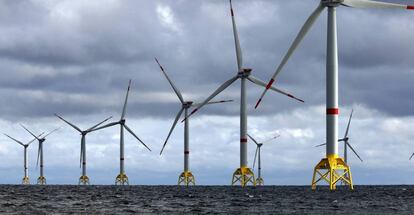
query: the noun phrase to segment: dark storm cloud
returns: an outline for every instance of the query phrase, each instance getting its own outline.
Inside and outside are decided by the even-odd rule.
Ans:
[[[21,116],[29,117],[46,116],[58,111],[67,114],[89,114],[102,111],[117,114],[120,110],[128,80],[133,79],[132,95],[129,112],[133,116],[173,117],[180,104],[167,82],[160,72],[153,58],[158,57],[172,79],[188,100],[200,101],[226,80],[236,74],[236,62],[228,1],[144,1],[107,1],[101,4],[78,1],[57,2],[29,1],[1,1],[0,6],[0,20],[1,92],[4,100],[10,101],[1,111],[2,117]],[[411,84],[414,72],[409,66],[414,49],[410,37],[414,27],[411,21],[414,14],[405,11],[364,10],[341,7],[338,12],[341,84],[341,104],[362,103],[392,115],[410,115],[414,113],[410,100]],[[246,67],[252,67],[254,75],[265,81],[270,77],[304,22],[317,5],[319,1],[253,1],[241,0],[234,2],[237,23]],[[278,86],[304,99],[306,103],[302,105],[280,95],[268,95],[261,109],[253,112],[252,107],[262,89],[252,84],[248,85],[249,110],[251,114],[262,115],[315,105],[324,104],[325,94],[326,13],[323,13],[279,77]],[[218,98],[235,99],[234,103],[204,109],[203,114],[238,115],[238,82]],[[24,92],[37,92],[36,97],[29,97]],[[60,99],[44,98],[58,95]],[[163,97],[158,94],[167,95],[170,99]]]

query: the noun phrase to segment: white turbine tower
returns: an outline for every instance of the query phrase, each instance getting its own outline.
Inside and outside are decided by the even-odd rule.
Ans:
[[[181,103],[181,108],[178,113],[170,130],[161,150],[160,155],[162,154],[170,136],[175,128],[177,123],[183,112],[184,112],[184,116],[185,120],[184,125],[184,170],[179,176],[178,185],[195,185],[195,178],[193,174],[190,170],[189,163],[190,165],[189,156],[190,152],[189,143],[189,126],[188,111],[189,109],[198,105],[192,101],[185,101],[181,93],[169,77],[162,66],[159,62],[157,58],[155,59],[162,72],[170,84],[179,99]],[[206,104],[215,104],[229,102],[233,100],[221,100],[223,101],[210,102]]]
[[[150,149],[126,124],[126,119],[125,119],[127,103],[131,85],[131,79],[129,82],[127,91],[124,103],[121,117],[119,121],[115,122],[109,123],[100,127],[93,129],[90,131],[94,131],[117,125],[120,125],[120,172],[116,178],[115,180],[115,184],[118,185],[129,185],[128,177],[127,176],[125,172],[124,165],[124,129],[125,129],[133,136],[145,147],[150,151],[152,151]]]
[[[264,181],[261,175],[261,148],[263,145],[263,144],[275,139],[279,137],[280,135],[275,136],[272,138],[260,143],[253,138],[253,137],[248,134],[247,134],[250,139],[255,143],[257,147],[256,150],[253,165],[253,170],[254,170],[256,162],[256,158],[258,158],[258,176],[256,180],[256,184],[260,186],[264,185]]]
[[[6,136],[19,144],[24,147],[24,176],[22,180],[22,184],[27,185],[31,184],[30,183],[30,181],[28,171],[28,154],[27,150],[29,145],[37,139],[35,138],[26,144],[24,144],[20,141],[6,134],[3,134]],[[43,133],[40,135],[39,136],[43,135]]]
[[[46,179],[44,176],[44,170],[43,172],[44,164],[43,148],[43,144],[46,140],[46,137],[58,130],[61,128],[57,128],[53,130],[44,136],[40,135],[37,136],[21,124],[22,127],[36,139],[38,140],[38,155],[37,157],[36,168],[39,164],[39,159],[40,161],[40,174],[37,180],[37,184],[41,185],[45,185],[46,183]]]
[[[81,130],[80,128],[66,120],[62,117],[57,114],[54,115],[70,126],[76,130],[81,134],[81,142],[80,161],[80,165],[82,168],[82,174],[79,179],[79,185],[90,185],[89,178],[86,173],[86,135],[91,132],[97,127],[108,120],[112,118],[112,116],[107,118],[104,120],[86,130]]]
[[[237,80],[240,79],[241,81],[240,109],[240,167],[234,172],[232,182],[232,186],[238,182],[240,182],[241,186],[245,186],[250,183],[255,185],[255,179],[253,171],[248,167],[247,154],[247,122],[246,99],[246,79],[257,85],[262,87],[266,87],[266,83],[252,76],[251,73],[252,69],[246,68],[243,67],[242,53],[239,41],[232,5],[230,0],[230,7],[233,29],[236,51],[238,70],[237,75],[233,77],[220,86],[218,89],[203,102],[194,109],[189,116],[189,117],[197,111],[199,110],[217,95],[223,91]],[[303,100],[297,98],[292,95],[281,90],[275,87],[271,87],[270,89],[277,92],[297,100],[303,103]]]
[[[328,181],[331,190],[336,189],[337,182],[341,181],[348,185],[353,190],[352,178],[349,166],[338,155],[338,116],[339,112],[338,97],[338,58],[337,37],[336,8],[341,5],[356,8],[378,8],[401,9],[414,9],[414,6],[410,6],[398,4],[366,0],[321,0],[319,5],[316,9],[310,16],[302,28],[275,72],[269,82],[266,88],[260,97],[255,107],[257,108],[265,94],[275,81],[276,76],[280,73],[287,62],[296,49],[308,32],[321,13],[326,7],[328,11],[327,42],[326,75],[327,77],[326,91],[327,97],[326,106],[327,110],[326,125],[326,134],[327,138],[326,153],[326,158],[322,159],[315,167],[312,182],[312,189],[316,189],[317,182],[324,181]]]

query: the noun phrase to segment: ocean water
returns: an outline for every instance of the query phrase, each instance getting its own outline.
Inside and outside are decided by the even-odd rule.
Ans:
[[[256,187],[204,186],[189,187],[167,186],[66,186],[58,185],[38,186],[0,185],[0,214],[133,214],[137,213],[172,214],[180,214],[184,213],[197,214],[282,214],[414,214],[414,186],[356,186],[354,191],[340,188],[336,191],[331,192],[325,187],[321,187],[316,191],[312,191],[309,186],[272,186]]]

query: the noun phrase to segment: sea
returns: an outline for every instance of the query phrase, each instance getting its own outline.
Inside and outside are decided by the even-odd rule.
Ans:
[[[174,186],[103,186],[35,185],[0,185],[0,214],[319,214],[414,214],[414,186],[358,186],[352,191],[347,188],[339,186],[336,191],[331,191],[326,187],[319,187],[315,192],[308,186],[273,186],[251,187],[217,186],[196,186],[192,187]]]

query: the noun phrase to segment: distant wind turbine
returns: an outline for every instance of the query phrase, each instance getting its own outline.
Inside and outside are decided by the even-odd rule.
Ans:
[[[126,124],[126,120],[125,118],[128,99],[129,94],[131,86],[131,81],[130,79],[128,86],[126,95],[122,111],[122,114],[120,120],[116,122],[112,122],[97,128],[90,130],[93,131],[99,130],[117,125],[121,126],[120,127],[120,172],[116,178],[115,180],[115,184],[118,185],[128,185],[129,181],[124,168],[124,159],[125,161],[124,152],[124,129],[125,129],[133,136],[146,148],[150,151],[152,151]]]
[[[30,183],[30,181],[28,171],[28,152],[27,150],[29,145],[36,140],[36,138],[32,139],[32,140],[25,144],[18,140],[6,134],[3,134],[12,140],[16,142],[22,146],[24,147],[24,176],[22,180],[22,184],[27,185],[31,184]],[[39,136],[43,135],[43,133],[39,135]]]
[[[256,162],[256,158],[258,158],[258,176],[256,180],[256,184],[259,186],[263,186],[264,185],[264,181],[261,175],[261,148],[263,145],[263,144],[271,141],[279,137],[280,135],[275,136],[270,139],[267,140],[259,143],[259,142],[254,139],[253,137],[248,134],[247,134],[248,136],[256,145],[257,146],[254,158],[253,166],[253,170],[254,170]]]
[[[162,154],[165,147],[179,119],[184,111],[184,116],[185,120],[184,125],[184,171],[179,175],[178,186],[182,184],[187,186],[190,185],[195,185],[195,178],[189,167],[190,163],[189,157],[190,153],[189,140],[189,124],[188,111],[189,109],[198,105],[192,101],[185,101],[181,93],[169,77],[163,67],[159,62],[157,58],[155,59],[162,72],[170,84],[177,96],[181,103],[181,108],[178,113],[170,130],[161,150],[160,155]],[[209,102],[206,104],[215,104],[229,102],[233,100],[223,100],[221,101]]]
[[[60,127],[53,130],[44,136],[40,135],[37,136],[29,130],[23,125],[21,124],[22,127],[31,135],[36,139],[38,140],[38,154],[37,158],[36,167],[39,166],[39,158],[40,160],[40,174],[37,181],[37,184],[41,185],[45,185],[46,183],[46,177],[44,176],[44,172],[43,167],[44,169],[43,150],[43,144],[46,140],[46,137],[58,130],[60,129]]]
[[[107,118],[104,120],[86,130],[81,130],[80,128],[66,120],[62,117],[57,114],[55,114],[55,116],[76,130],[81,134],[81,142],[80,161],[80,165],[82,168],[82,174],[79,179],[79,185],[89,185],[90,183],[89,178],[86,173],[86,135],[91,132],[97,127],[108,120],[112,118],[112,116]]]

